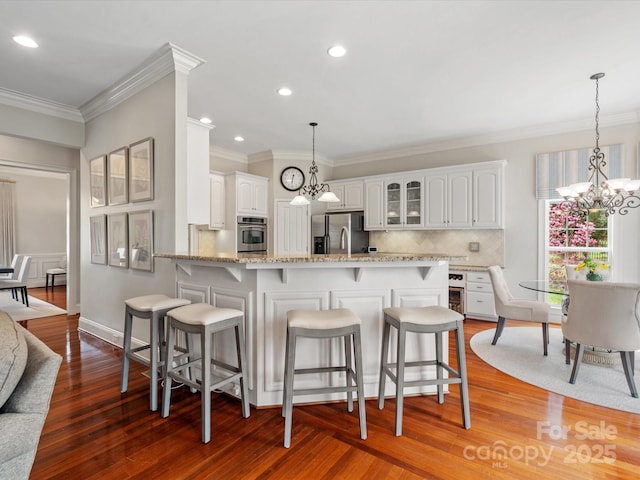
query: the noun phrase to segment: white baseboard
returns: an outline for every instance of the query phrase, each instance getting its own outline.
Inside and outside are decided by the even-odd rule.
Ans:
[[[108,343],[123,349],[123,332],[111,328],[88,319],[80,315],[78,325],[78,330],[92,335]],[[131,339],[132,348],[136,348],[148,344],[136,338]]]

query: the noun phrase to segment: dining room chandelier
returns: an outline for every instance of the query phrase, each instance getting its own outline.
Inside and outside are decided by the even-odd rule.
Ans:
[[[317,177],[318,167],[315,161],[315,128],[318,124],[315,122],[308,123],[312,128],[312,162],[309,171],[310,177],[309,184],[301,187],[297,194],[290,203],[292,205],[307,205],[310,203],[307,197],[308,195],[312,200],[316,200],[323,202],[340,202],[339,198],[331,191],[329,185],[325,183],[319,183]]]
[[[604,153],[599,148],[599,80],[604,77],[605,73],[596,73],[589,78],[596,81],[596,91],[595,98],[596,110],[595,121],[596,143],[593,153],[589,156],[589,162],[588,167],[589,177],[587,182],[581,182],[557,188],[556,191],[565,199],[561,204],[563,209],[573,212],[585,217],[592,211],[604,210],[606,216],[614,214],[626,215],[633,208],[640,207],[640,198],[637,193],[640,188],[640,180],[636,179],[624,178],[609,179],[605,173],[605,168],[607,164]]]

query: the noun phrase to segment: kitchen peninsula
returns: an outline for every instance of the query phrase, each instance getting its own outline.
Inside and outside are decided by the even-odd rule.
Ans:
[[[155,254],[156,258],[170,259],[176,266],[176,288],[178,296],[220,307],[236,308],[245,312],[245,330],[247,349],[249,386],[251,403],[256,406],[281,405],[282,395],[287,310],[295,309],[322,310],[332,308],[349,308],[362,319],[363,353],[365,393],[368,397],[377,396],[383,309],[389,306],[409,307],[435,305],[448,306],[448,262],[463,260],[467,257],[436,254],[378,254],[319,255],[280,257],[269,255],[222,255]],[[327,365],[344,355],[344,349],[336,341],[303,339],[299,341],[297,367]],[[435,346],[431,337],[425,341],[414,336],[407,343],[407,362],[417,358],[417,354],[435,356]],[[231,337],[216,340],[215,349],[235,364],[235,348]],[[331,378],[309,375],[304,384],[310,387],[344,381],[336,374]],[[334,395],[310,396],[308,401],[325,401],[340,398]],[[430,393],[435,391],[433,387],[421,387],[421,391]],[[446,336],[443,351],[448,352]],[[234,394],[235,385],[228,390]],[[389,386],[388,395],[394,391]]]

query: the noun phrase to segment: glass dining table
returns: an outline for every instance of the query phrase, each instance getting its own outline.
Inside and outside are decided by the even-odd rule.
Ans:
[[[561,306],[562,312],[565,316],[567,314],[569,306],[569,295],[566,280],[555,281],[551,282],[547,280],[527,280],[519,283],[520,287],[538,292],[560,295],[562,296]]]

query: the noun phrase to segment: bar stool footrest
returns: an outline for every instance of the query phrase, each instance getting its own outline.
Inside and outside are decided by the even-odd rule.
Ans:
[[[355,376],[355,373],[352,368],[347,367],[343,366],[336,366],[332,367],[321,367],[309,368],[295,369],[294,373],[297,374],[327,373],[349,372]]]
[[[460,384],[461,380],[458,378],[449,378],[445,379],[430,379],[407,381],[404,382],[404,386],[405,388],[417,386],[441,385],[444,384]]]
[[[197,380],[192,380],[178,373],[182,368],[176,368],[172,371],[167,374],[174,380],[183,383],[191,388],[201,389],[202,385],[202,382]],[[230,383],[236,380],[239,380],[242,376],[241,372],[234,374],[223,378],[217,375],[213,374],[211,375],[211,379],[219,379],[219,380],[211,382],[210,386],[210,390],[212,391]]]
[[[444,362],[439,362],[436,360],[430,360],[428,361],[423,361],[409,362],[405,363],[405,369],[409,367],[424,366],[434,366],[439,367],[444,369],[451,374],[459,377],[460,375],[459,371],[454,369],[448,364]],[[388,363],[384,368],[386,373],[395,376],[389,369],[397,369],[397,363]]]
[[[357,385],[346,388],[346,386],[326,387],[319,387],[304,389],[293,389],[293,396],[300,395],[308,395],[320,393],[342,393],[357,392]]]

